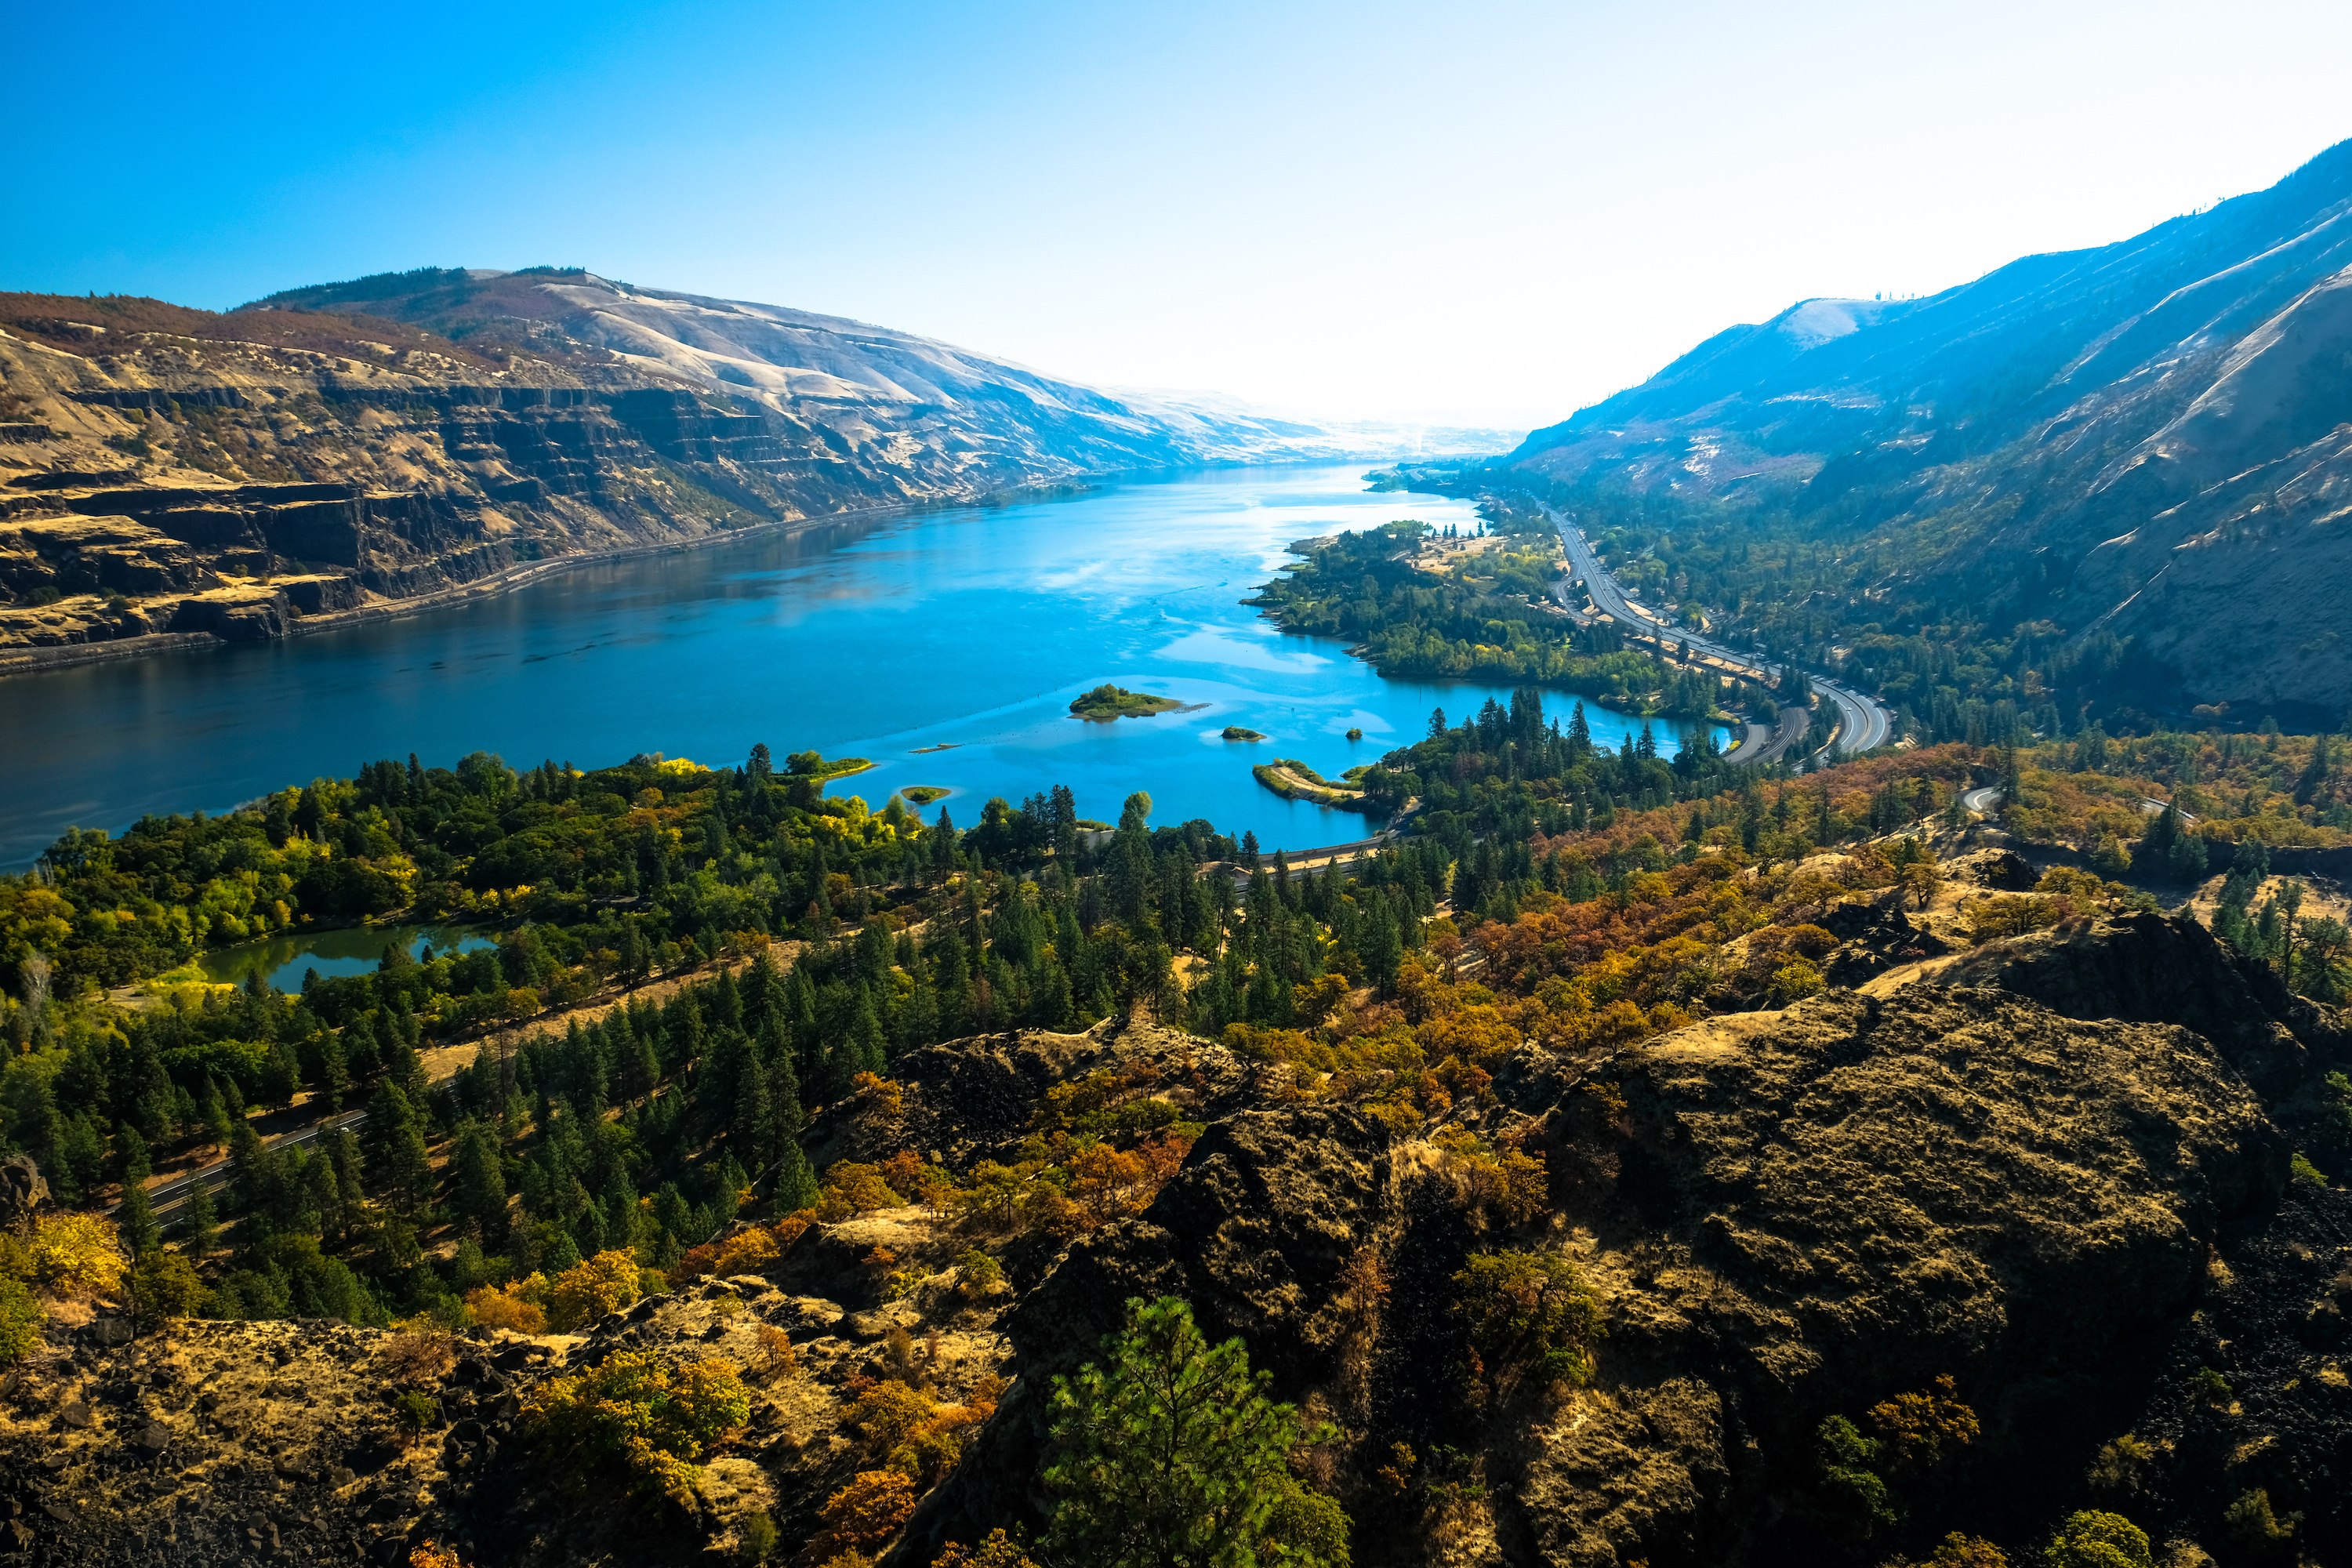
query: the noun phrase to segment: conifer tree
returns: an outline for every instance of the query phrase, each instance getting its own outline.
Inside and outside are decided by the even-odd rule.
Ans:
[[[1125,1331],[1106,1343],[1103,1362],[1087,1364],[1074,1378],[1055,1377],[1051,1406],[1055,1454],[1045,1473],[1046,1486],[1060,1496],[1045,1541],[1050,1558],[1107,1568],[1238,1568],[1253,1563],[1278,1562],[1307,1568],[1347,1562],[1348,1519],[1336,1503],[1304,1487],[1288,1470],[1292,1448],[1338,1436],[1330,1426],[1309,1429],[1292,1407],[1264,1396],[1270,1373],[1251,1372],[1246,1350],[1238,1338],[1210,1348],[1182,1300],[1168,1297],[1152,1303],[1130,1300]]]
[[[187,1232],[182,1249],[190,1258],[200,1261],[215,1249],[217,1243],[217,1224],[215,1209],[206,1177],[200,1173],[190,1184],[185,1207]]]

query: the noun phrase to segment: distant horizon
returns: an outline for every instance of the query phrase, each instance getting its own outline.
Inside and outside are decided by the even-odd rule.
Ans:
[[[113,89],[141,113],[92,120],[69,72],[30,73],[19,89],[20,222],[0,247],[0,282],[32,292],[129,292],[220,310],[289,288],[428,265],[574,265],[653,289],[773,304],[891,327],[1097,387],[1200,389],[1318,418],[1533,430],[1640,382],[1700,341],[1806,300],[1927,298],[2021,257],[2100,247],[2272,184],[2351,132],[2330,72],[2352,37],[2352,13],[2285,0],[2231,11],[2162,4],[2116,28],[2109,7],[2010,2],[1954,28],[1943,18],[1823,2],[1766,15],[1716,2],[1644,10],[1486,0],[1435,28],[1404,5],[1210,5],[1165,16],[1032,0],[983,15],[931,2],[885,16],[736,5],[595,5],[562,18],[427,4],[392,37],[361,18],[249,5],[226,22],[136,0],[125,11],[40,13],[20,25],[26,58],[106,58]],[[158,125],[206,124],[226,106],[280,102],[288,81],[331,80],[355,60],[399,96],[269,134],[193,178]],[[2154,84],[2197,83],[2199,115],[2150,113]]]

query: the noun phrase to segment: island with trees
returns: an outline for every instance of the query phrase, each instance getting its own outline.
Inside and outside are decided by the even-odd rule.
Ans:
[[[1186,706],[1176,699],[1128,689],[1110,683],[1101,684],[1071,701],[1070,713],[1087,721],[1109,722],[1123,717],[1147,717],[1181,709]]]

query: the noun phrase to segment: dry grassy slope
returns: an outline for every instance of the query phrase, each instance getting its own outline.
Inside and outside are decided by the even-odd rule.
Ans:
[[[259,638],[424,600],[487,590],[551,560],[698,542],[727,530],[914,502],[959,500],[1115,471],[1298,454],[1297,429],[1232,417],[1138,411],[1108,395],[905,333],[763,306],[633,289],[590,275],[446,274],[461,282],[366,299],[382,315],[269,307],[218,315],[151,300],[0,294],[0,667],[157,646],[163,637]],[[279,303],[350,305],[357,284]]]

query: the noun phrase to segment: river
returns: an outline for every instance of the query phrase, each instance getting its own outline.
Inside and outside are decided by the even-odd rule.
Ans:
[[[1409,517],[1475,528],[1469,503],[1433,496],[1365,491],[1358,465],[1211,470],[1110,483],[1066,498],[848,521],[655,557],[581,566],[496,598],[275,643],[100,663],[0,680],[0,717],[16,762],[0,773],[0,865],[24,868],[68,825],[120,830],[148,812],[224,811],[268,791],[411,752],[438,767],[478,748],[521,767],[550,759],[596,766],[650,751],[714,765],[741,762],[754,744],[872,758],[878,766],[835,786],[877,805],[904,785],[946,787],[945,805],[968,826],[986,799],[1070,785],[1083,815],[1112,821],[1129,791],[1149,791],[1158,825],[1202,817],[1275,848],[1360,837],[1364,817],[1279,799],[1255,783],[1251,763],[1297,756],[1329,776],[1424,733],[1433,707],[1458,719],[1506,688],[1383,680],[1334,641],[1286,636],[1240,602],[1282,565],[1288,541]],[[1070,699],[1103,681],[1176,697],[1194,709],[1103,724],[1070,718]],[[1595,738],[1618,742],[1636,724],[1589,706]],[[1223,742],[1228,724],[1265,732],[1261,744]]]

